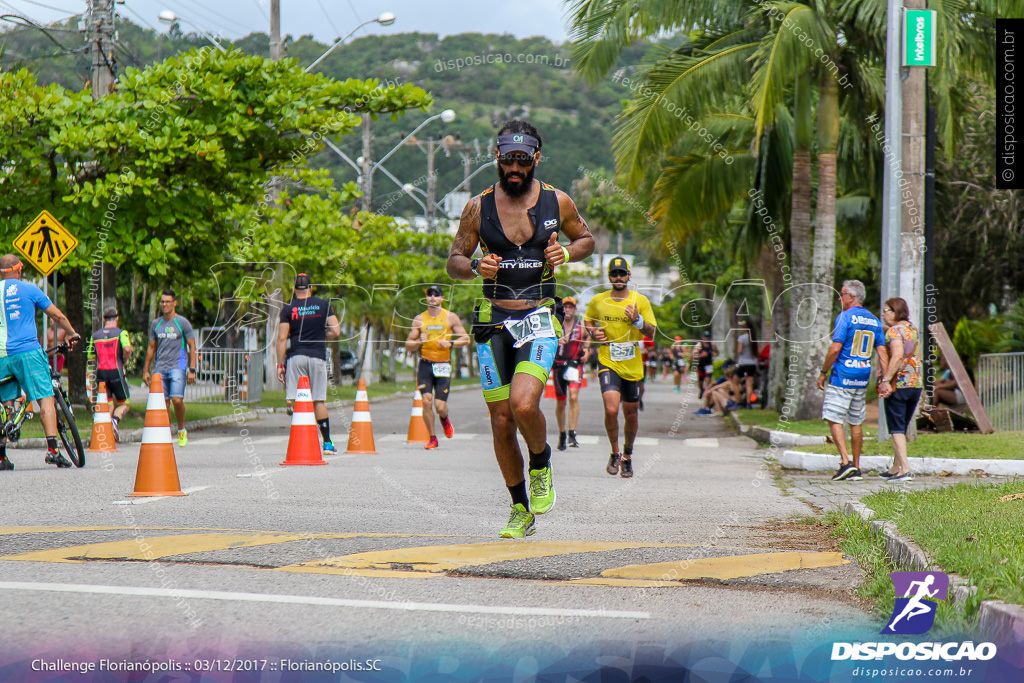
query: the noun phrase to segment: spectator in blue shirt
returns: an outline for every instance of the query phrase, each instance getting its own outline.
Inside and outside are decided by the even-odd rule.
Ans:
[[[23,264],[17,256],[6,254],[0,258],[0,275],[3,279],[0,294],[0,377],[13,376],[16,380],[0,385],[0,400],[9,405],[24,392],[28,400],[38,402],[47,443],[46,463],[69,469],[72,465],[57,449],[57,425],[53,390],[47,358],[40,344],[36,321],[36,309],[41,310],[66,332],[68,344],[73,346],[80,338],[63,312],[35,285],[21,281]],[[14,465],[6,457],[6,438],[0,434],[0,470],[14,470]]]
[[[866,414],[865,399],[872,368],[872,357],[874,352],[878,353],[880,365],[879,376],[885,375],[889,358],[881,321],[863,307],[865,292],[864,284],[857,280],[843,281],[840,293],[842,312],[836,317],[831,345],[824,360],[817,382],[818,388],[826,391],[821,417],[829,423],[832,438],[839,451],[840,465],[832,480],[862,480],[859,463],[863,442],[862,424]],[[849,424],[853,458],[851,463],[847,450],[844,423]]]

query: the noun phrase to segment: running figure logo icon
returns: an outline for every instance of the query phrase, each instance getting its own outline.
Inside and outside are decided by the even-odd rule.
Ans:
[[[896,593],[895,603],[890,621],[880,633],[885,634],[900,634],[913,635],[926,633],[933,625],[937,608],[937,600],[947,600],[949,579],[944,572],[894,572],[890,574]]]

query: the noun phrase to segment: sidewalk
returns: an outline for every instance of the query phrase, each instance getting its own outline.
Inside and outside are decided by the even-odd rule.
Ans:
[[[876,513],[861,502],[861,498],[879,491],[901,489],[905,491],[944,487],[977,480],[978,476],[992,477],[994,481],[1024,475],[1024,460],[951,459],[947,458],[910,458],[911,471],[916,474],[939,476],[919,478],[901,485],[892,483],[873,474],[888,468],[891,458],[887,456],[862,456],[860,461],[864,480],[833,482],[830,475],[838,468],[839,456],[783,450],[778,458],[779,464],[795,477],[784,486],[796,490],[795,495],[818,510],[837,509],[847,515],[857,515],[877,534],[882,534],[886,552],[900,570],[926,571],[939,569],[935,562],[910,539],[900,534],[896,523],[886,520],[873,520]],[[979,629],[980,633],[1020,638],[1024,631],[1024,606],[986,599],[979,606]],[[825,444],[825,437],[809,437],[780,431],[744,425],[733,410],[726,417],[742,434],[751,436],[761,443],[773,446]],[[950,599],[953,604],[962,604],[978,590],[962,577],[946,572],[950,580]]]
[[[808,436],[743,424],[736,412],[732,411],[726,417],[743,434],[781,451],[776,456],[782,468],[789,470],[802,470],[812,472],[833,472],[838,468],[840,460],[838,454],[821,454],[790,450],[785,447],[827,444],[824,436]],[[1024,476],[1024,460],[991,459],[977,458],[970,459],[909,457],[911,472],[916,475],[965,475],[984,474],[994,476]],[[861,455],[860,468],[864,474],[879,472],[889,468],[891,456],[871,455]]]

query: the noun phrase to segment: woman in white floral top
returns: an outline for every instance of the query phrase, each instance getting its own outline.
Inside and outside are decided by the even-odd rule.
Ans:
[[[889,432],[892,436],[895,456],[892,467],[880,475],[892,481],[904,481],[912,479],[907,454],[906,428],[915,413],[922,390],[922,379],[918,330],[909,321],[909,310],[906,301],[898,296],[885,301],[882,316],[882,322],[886,329],[886,341],[889,348],[890,359],[886,372],[879,378],[878,393],[885,401],[885,416]]]

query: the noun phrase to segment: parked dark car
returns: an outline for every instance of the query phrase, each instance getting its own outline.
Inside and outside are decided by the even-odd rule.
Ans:
[[[340,360],[339,371],[342,377],[346,375],[354,380],[356,371],[356,356],[354,352],[347,350],[340,350]]]

